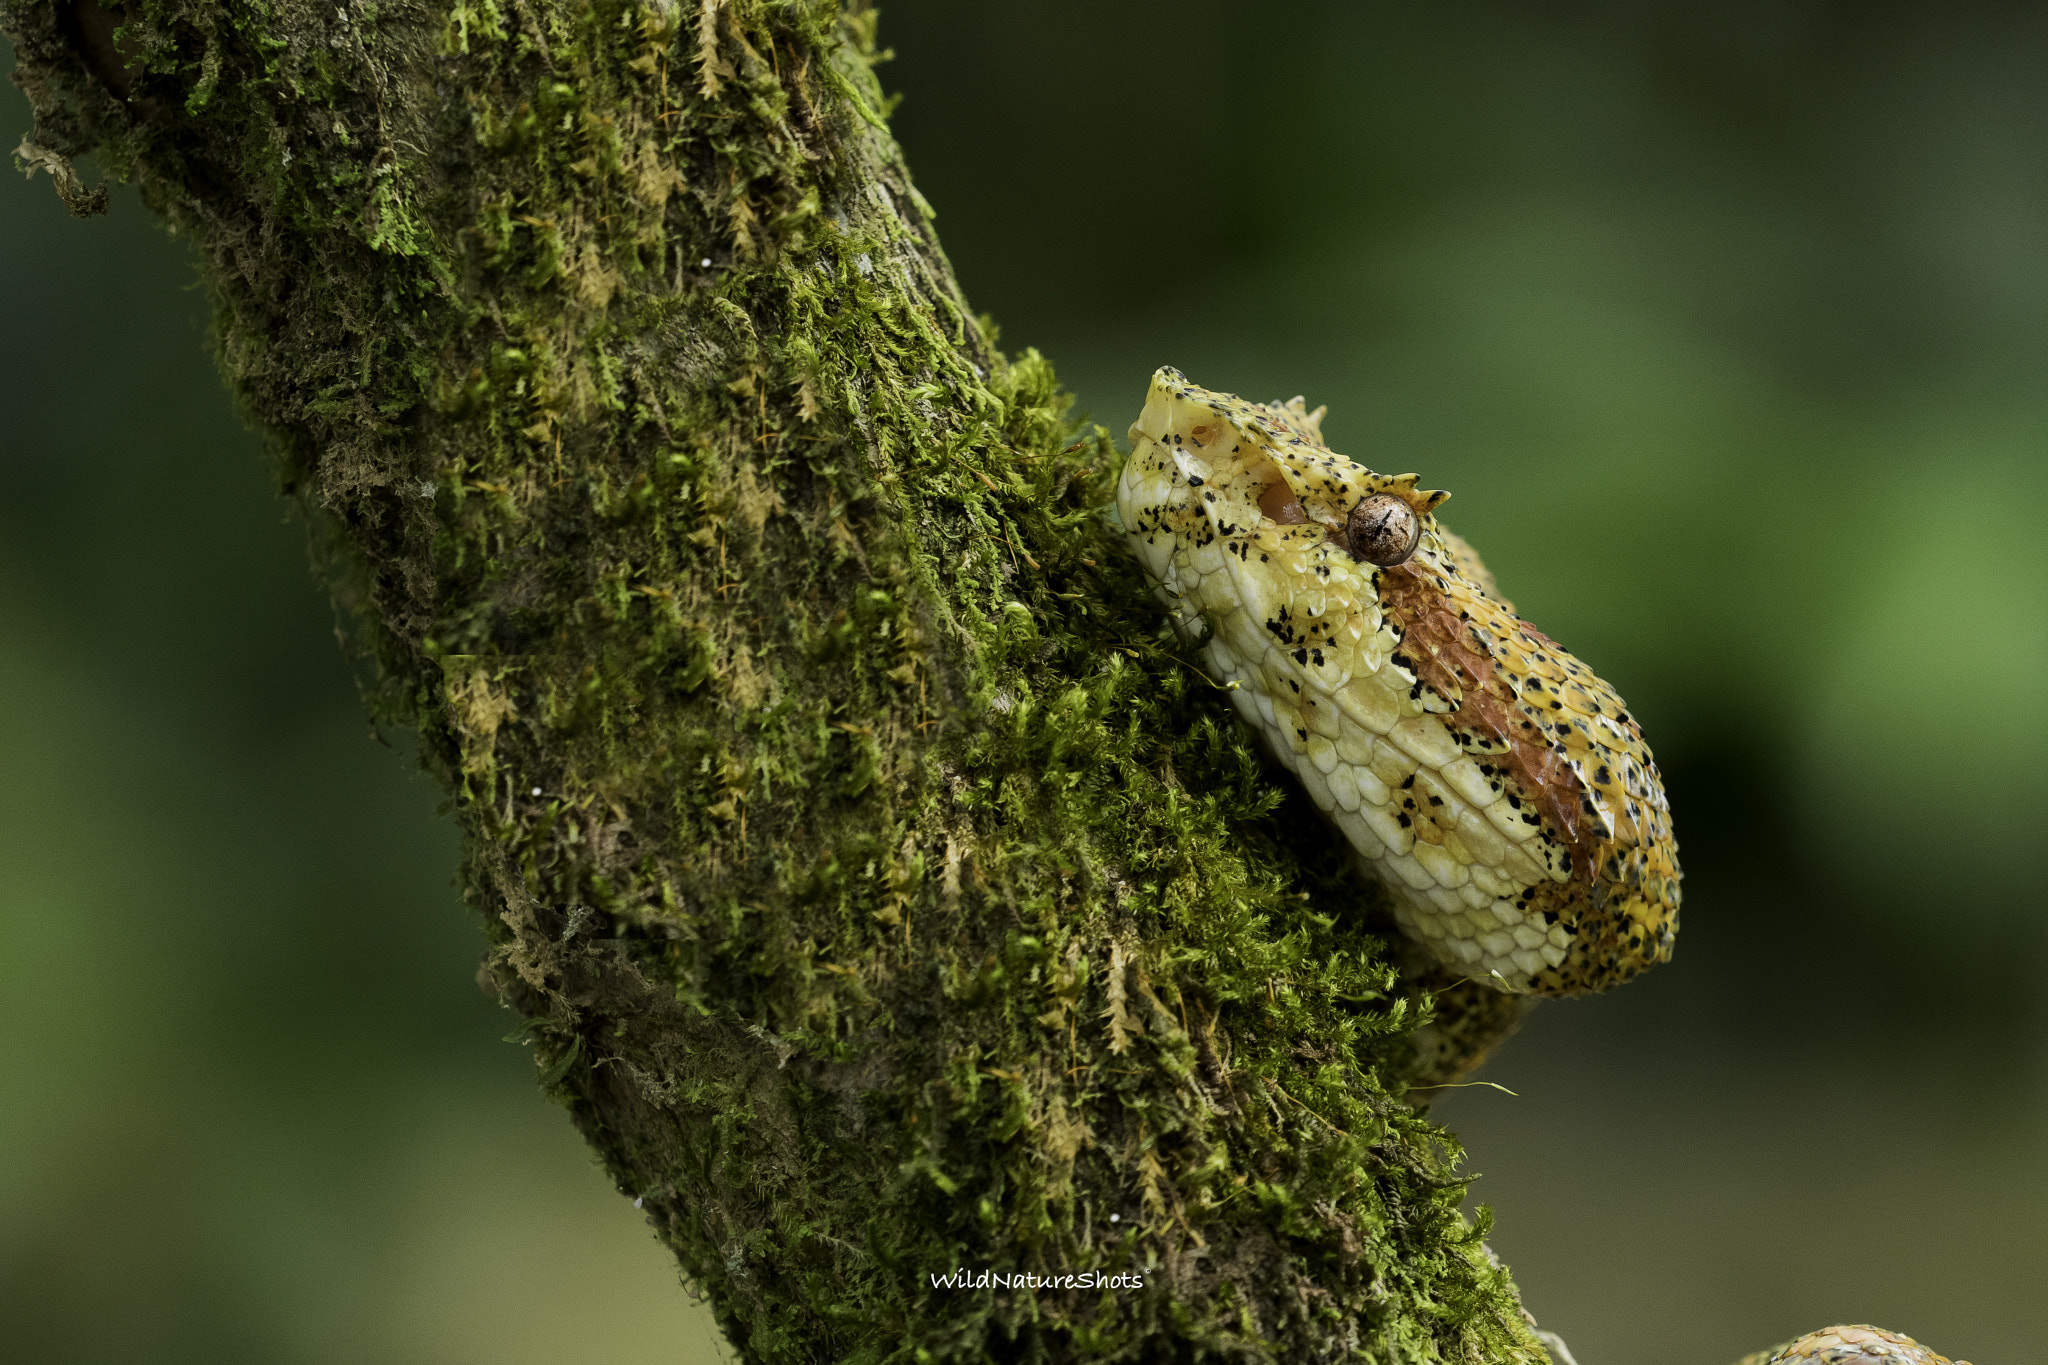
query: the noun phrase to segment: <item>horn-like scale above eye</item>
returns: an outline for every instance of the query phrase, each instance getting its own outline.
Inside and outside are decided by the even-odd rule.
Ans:
[[[1422,527],[1421,520],[1407,501],[1393,494],[1379,493],[1363,499],[1354,506],[1348,517],[1346,530],[1351,552],[1355,557],[1381,567],[1391,567],[1404,563],[1413,555],[1420,541]]]

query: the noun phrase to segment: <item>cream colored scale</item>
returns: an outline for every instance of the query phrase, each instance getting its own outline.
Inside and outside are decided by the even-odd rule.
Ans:
[[[1172,370],[1160,371],[1136,424],[1117,496],[1121,519],[1184,633],[1211,632],[1202,659],[1247,720],[1389,890],[1399,926],[1453,972],[1513,991],[1564,995],[1599,989],[1668,954],[1675,918],[1677,870],[1647,749],[1612,691],[1490,595],[1491,582],[1466,545],[1437,525],[1431,511],[1447,495],[1416,490],[1414,475],[1380,476],[1321,445],[1318,409],[1251,403],[1194,387]],[[1357,557],[1345,520],[1369,498],[1409,521],[1414,545],[1391,567]],[[1432,631],[1443,647],[1418,649]]]

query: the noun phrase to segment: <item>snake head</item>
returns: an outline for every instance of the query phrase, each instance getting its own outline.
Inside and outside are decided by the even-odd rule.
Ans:
[[[1182,632],[1200,642],[1206,668],[1233,689],[1232,702],[1387,888],[1397,922],[1451,971],[1510,991],[1571,995],[1604,989],[1669,956],[1676,928],[1679,873],[1661,781],[1636,723],[1607,683],[1512,611],[1473,551],[1434,516],[1449,494],[1420,488],[1415,474],[1383,475],[1330,451],[1321,438],[1322,409],[1309,412],[1301,400],[1261,405],[1198,387],[1170,368],[1154,375],[1118,487],[1119,516]]]
[[[1231,537],[1266,522],[1278,527],[1304,527],[1294,539],[1311,544],[1318,529],[1326,541],[1365,559],[1360,509],[1374,503],[1404,520],[1402,561],[1414,552],[1448,492],[1419,489],[1416,474],[1381,475],[1329,451],[1321,441],[1320,422],[1326,408],[1307,411],[1301,397],[1275,404],[1255,404],[1193,386],[1176,370],[1164,367],[1154,375],[1144,408],[1129,432],[1134,459],[1125,467],[1130,496],[1119,503],[1196,515],[1219,537]]]

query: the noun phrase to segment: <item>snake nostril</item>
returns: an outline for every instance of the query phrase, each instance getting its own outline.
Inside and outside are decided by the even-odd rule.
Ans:
[[[1420,519],[1408,502],[1392,494],[1380,493],[1367,497],[1354,506],[1347,520],[1346,531],[1351,552],[1356,557],[1383,567],[1391,567],[1405,562],[1418,547],[1421,531]]]
[[[1277,479],[1264,489],[1259,498],[1260,511],[1267,519],[1283,525],[1304,524],[1308,519],[1300,501],[1284,479]]]

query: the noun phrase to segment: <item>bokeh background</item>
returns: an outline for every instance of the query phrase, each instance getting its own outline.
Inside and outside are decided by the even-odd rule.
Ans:
[[[1589,1365],[1713,1365],[1827,1321],[1879,1320],[1984,1365],[2039,1358],[2048,1333],[2048,906],[2042,890],[2048,736],[2048,10],[1985,0],[1430,4],[896,0],[883,13],[899,132],[970,297],[1002,322],[1005,345],[1051,354],[1087,410],[1120,435],[1157,364],[1256,398],[1308,394],[1337,449],[1454,491],[1447,518],[1481,547],[1520,609],[1613,680],[1643,719],[1667,774],[1689,878],[1678,961],[1609,998],[1543,1007],[1479,1087],[1443,1099],[1531,1307]],[[124,194],[109,219],[72,223],[45,182],[0,178],[0,1360],[31,1362],[711,1362],[717,1337],[630,1206],[611,1191],[471,980],[479,934],[453,892],[455,837],[401,736],[368,733],[294,524],[212,372],[187,252]],[[0,133],[26,130],[25,105],[7,91]]]

